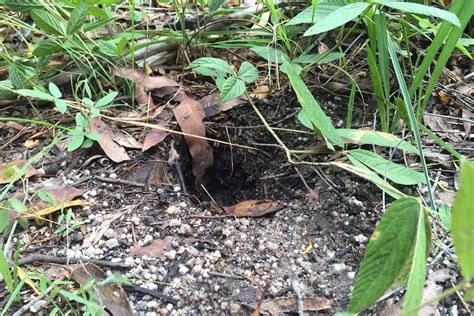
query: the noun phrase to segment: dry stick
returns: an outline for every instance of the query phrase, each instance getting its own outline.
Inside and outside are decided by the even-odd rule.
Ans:
[[[100,266],[115,268],[120,269],[128,269],[132,267],[127,264],[121,263],[117,263],[106,260],[93,259],[79,258],[72,258],[51,256],[49,255],[34,254],[18,260],[18,264],[23,265],[36,262],[46,262],[60,264],[66,264],[91,263]]]
[[[151,290],[147,288],[142,287],[135,285],[122,284],[122,287],[127,291],[137,292],[142,294],[151,296],[155,298],[161,299],[170,303],[175,304],[177,303],[177,300],[167,295],[155,290]]]

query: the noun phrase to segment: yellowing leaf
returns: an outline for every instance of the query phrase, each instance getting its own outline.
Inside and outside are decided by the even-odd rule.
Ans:
[[[90,205],[90,202],[83,200],[74,200],[50,207],[42,209],[38,211],[36,211],[33,209],[28,210],[28,211],[20,216],[20,218],[41,218],[45,216],[53,213],[57,211],[68,207],[77,206],[83,206]]]

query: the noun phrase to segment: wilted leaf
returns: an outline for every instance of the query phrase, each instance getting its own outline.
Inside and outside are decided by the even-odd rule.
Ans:
[[[93,288],[97,297],[98,301],[102,303],[107,310],[113,315],[126,316],[132,316],[133,314],[131,307],[126,294],[122,287],[119,283],[115,282],[100,284],[99,283],[107,279],[108,275],[98,267],[91,263],[77,265],[73,270],[72,275],[73,279],[79,284],[84,285],[93,278],[96,282]]]
[[[142,148],[142,146],[134,137],[129,134],[126,133],[119,130],[114,130],[112,134],[112,139],[117,143],[122,146],[127,148],[140,149]]]
[[[20,218],[40,218],[40,219],[47,215],[51,214],[57,211],[68,207],[75,206],[82,206],[89,205],[91,204],[87,201],[81,200],[74,200],[76,201],[71,201],[63,203],[50,207],[45,208],[37,211],[33,209],[31,209],[24,213],[20,215]]]
[[[51,197],[55,199],[55,203],[61,204],[60,203],[72,201],[76,197],[81,196],[84,192],[84,191],[71,186],[67,186],[63,187],[48,189],[42,190],[47,193]],[[45,202],[39,197],[33,200],[33,204],[36,208],[41,209],[45,208],[52,205],[49,205]]]
[[[159,185],[165,183],[170,183],[169,178],[167,172],[167,165],[165,162],[157,160],[153,160],[137,164],[130,169],[124,177],[126,180],[144,184],[147,183],[151,185]]]
[[[39,139],[34,139],[30,138],[26,140],[23,145],[26,149],[30,150],[38,146],[40,142]]]
[[[196,185],[200,184],[207,168],[213,165],[213,152],[211,147],[206,139],[198,138],[189,135],[205,137],[205,127],[203,121],[205,114],[198,101],[188,97],[182,92],[182,101],[174,110],[173,108],[174,115],[182,131],[190,136],[184,136],[187,145],[193,159],[192,167],[193,173],[195,177]]]
[[[15,160],[17,161],[13,161],[6,164],[0,165],[0,184],[4,184],[8,183],[14,179],[18,171],[24,167],[27,162],[26,160]],[[23,176],[27,178],[28,178],[37,174],[37,170],[33,167],[32,167],[30,163],[24,172]]]
[[[143,87],[145,91],[149,91],[154,89],[158,89],[172,87],[176,87],[176,90],[180,85],[175,81],[171,79],[161,76],[156,77],[152,77],[145,73],[136,69],[126,68],[121,68],[113,71],[114,75],[126,78],[135,82]]]
[[[92,121],[90,128],[91,128],[91,131],[101,136],[101,138],[98,142],[101,147],[109,158],[115,162],[119,162],[123,161],[130,160],[130,159],[124,148],[113,141],[113,130],[109,127],[98,118],[94,118]]]
[[[160,143],[168,136],[168,132],[159,131],[161,130],[151,129],[153,130],[149,131],[145,138],[144,142],[142,146],[142,151],[145,151],[154,146]]]
[[[218,93],[214,93],[209,95],[202,98],[199,102],[205,112],[205,118],[209,118],[221,112],[226,111],[240,104],[244,103],[244,100],[237,98],[225,103],[221,102],[220,97]]]
[[[171,236],[167,236],[163,239],[159,239],[155,240],[149,245],[141,247],[139,246],[132,246],[130,249],[130,255],[133,257],[141,257],[145,256],[153,258],[163,257],[164,253],[173,249],[173,245],[172,244],[175,239],[176,238]]]
[[[281,201],[261,200],[246,200],[232,206],[228,206],[222,207],[224,211],[237,217],[247,217],[245,216],[253,217],[257,217],[261,216],[278,211],[281,205]]]

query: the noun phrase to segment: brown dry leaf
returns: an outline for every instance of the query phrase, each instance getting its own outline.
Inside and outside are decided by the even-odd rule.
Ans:
[[[171,79],[162,76],[152,77],[145,73],[141,71],[136,69],[126,68],[121,68],[119,69],[114,69],[113,73],[117,76],[123,77],[133,81],[138,85],[142,86],[145,92],[152,90],[165,88],[176,87],[174,90],[175,92],[179,86],[177,82]]]
[[[85,263],[87,264],[76,265],[72,273],[72,278],[78,283],[82,285],[86,284],[89,280],[93,279],[97,282],[93,288],[98,299],[110,313],[112,316],[124,316],[133,315],[132,309],[129,302],[126,294],[122,287],[119,283],[110,283],[103,285],[97,284],[105,279],[109,276],[97,266],[91,263]]]
[[[464,121],[463,122],[463,126],[465,131],[468,136],[470,135],[472,125],[470,121],[472,116],[472,114],[470,110],[463,108],[462,111],[462,118],[466,120]]]
[[[427,279],[423,293],[423,302],[427,301],[434,297],[438,296],[443,290],[443,286],[436,283],[439,282],[444,282],[453,277],[448,269],[442,269],[430,273]],[[418,315],[421,316],[426,316],[435,315],[438,303],[436,302],[427,306],[426,306],[419,310]]]
[[[231,206],[221,207],[224,211],[237,217],[247,217],[245,216],[253,217],[257,217],[261,216],[278,211],[281,205],[281,201],[261,200],[247,200],[239,203],[235,205]]]
[[[105,153],[109,158],[115,162],[119,162],[123,161],[130,160],[130,159],[124,148],[113,141],[113,130],[109,127],[98,118],[94,118],[91,123],[90,127],[91,131],[101,136],[101,138],[98,142],[101,147]]]
[[[30,209],[26,212],[25,213],[21,213],[20,218],[42,218],[45,216],[65,208],[75,206],[83,206],[90,205],[90,202],[83,200],[74,200],[76,201],[71,201],[63,203],[50,207],[45,208],[40,210]]]
[[[114,130],[112,135],[112,139],[117,143],[122,146],[128,148],[138,149],[142,148],[142,145],[132,136],[119,130]]]
[[[159,131],[161,130],[152,129],[146,136],[144,142],[142,146],[142,150],[143,152],[156,145],[160,143],[168,136],[168,132]]]
[[[26,149],[30,150],[38,146],[40,142],[39,139],[34,140],[34,139],[29,138],[23,144]]]
[[[424,123],[434,132],[448,132],[452,130],[452,126],[448,123],[447,122],[445,118],[437,116],[428,115],[424,115],[423,118]]]
[[[72,201],[75,198],[82,195],[84,191],[71,186],[67,186],[63,187],[47,189],[42,189],[55,198],[56,202],[60,204],[60,203]],[[37,197],[33,200],[33,204],[36,208],[41,209],[45,208],[49,206],[43,201]]]
[[[173,245],[172,244],[176,237],[171,236],[167,236],[163,239],[159,239],[155,240],[149,245],[143,247],[137,246],[132,246],[130,249],[130,255],[133,257],[141,257],[145,256],[153,258],[163,257],[165,252],[169,251],[173,249]]]
[[[146,92],[145,91],[142,85],[137,83],[136,85],[135,83],[135,98],[137,102],[137,103],[141,105],[146,104],[148,109],[152,110],[152,109],[156,108],[156,107],[153,101],[151,94]]]
[[[261,314],[266,315],[272,315],[272,316],[289,314],[298,313],[298,303],[296,298],[292,297],[285,297],[283,298],[277,298],[269,300],[265,300],[260,306],[260,310]],[[331,310],[331,301],[323,298],[315,297],[308,297],[303,299],[303,306],[305,314],[308,313],[312,313],[324,310]]]
[[[243,99],[238,98],[225,103],[221,103],[219,93],[216,93],[203,97],[199,102],[202,108],[204,109],[206,118],[209,118],[217,114],[231,109],[236,106],[244,103]]]
[[[15,160],[17,161],[13,161],[6,164],[0,165],[0,184],[4,184],[8,183],[14,179],[16,174],[16,170],[22,169],[24,167],[27,162],[26,160]],[[38,172],[30,163],[26,169],[23,175],[23,177],[27,177],[28,178],[37,174],[38,174]]]
[[[20,131],[24,129],[24,126],[14,121],[7,121],[6,124],[6,126],[17,131]]]
[[[250,94],[251,97],[257,99],[257,100],[261,100],[266,98],[270,90],[269,86],[267,85],[259,85],[261,86],[257,86]]]
[[[167,165],[165,162],[157,160],[153,160],[138,164],[137,164],[130,169],[124,177],[125,180],[132,181],[140,183],[147,183],[151,185],[161,185],[165,183],[169,184],[170,182],[167,171]]]
[[[182,131],[187,134],[205,137],[205,127],[203,121],[205,113],[199,102],[191,98],[187,97],[184,93],[180,93],[182,101],[174,110],[173,108],[174,115]],[[192,168],[195,179],[196,186],[198,186],[202,183],[202,179],[207,168],[213,165],[213,152],[210,145],[206,139],[198,138],[191,136],[184,136],[187,145],[193,159]]]
[[[308,203],[311,205],[309,206],[315,207],[317,206],[320,200],[320,187],[315,187],[315,188],[310,190],[308,194]]]

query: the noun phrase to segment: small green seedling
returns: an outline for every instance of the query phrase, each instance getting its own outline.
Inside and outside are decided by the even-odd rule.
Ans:
[[[216,85],[220,92],[220,98],[222,102],[227,102],[237,98],[244,94],[246,91],[246,84],[249,84],[255,81],[258,77],[258,72],[257,68],[247,61],[242,62],[237,72],[227,62],[221,59],[209,57],[203,57],[205,58],[200,58],[191,63],[191,67],[198,73],[203,75],[212,77],[215,81]]]

